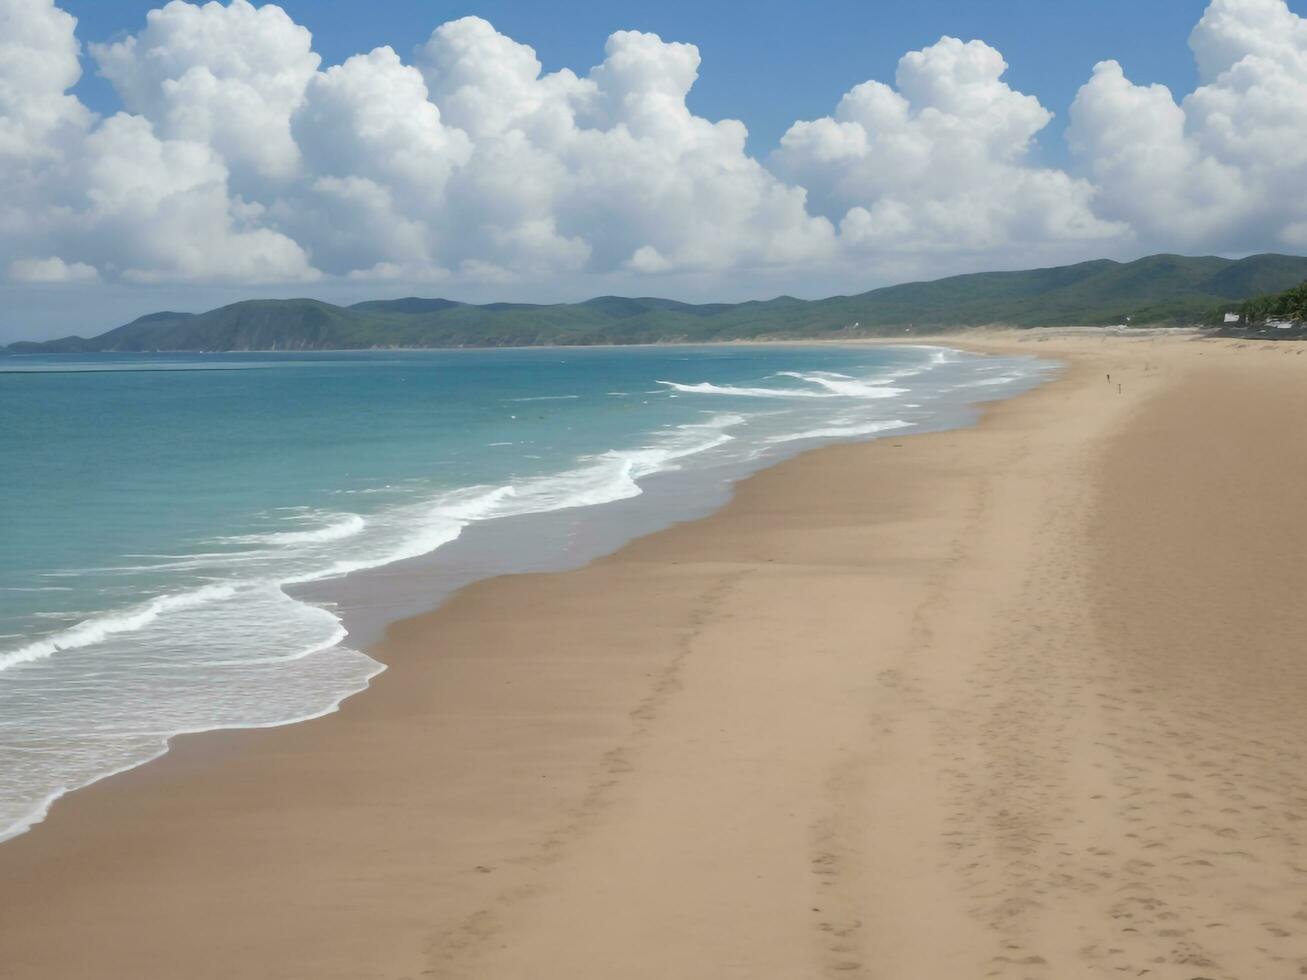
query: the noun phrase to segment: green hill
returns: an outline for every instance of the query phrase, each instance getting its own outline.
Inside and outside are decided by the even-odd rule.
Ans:
[[[576,304],[462,303],[450,300],[413,298],[363,302],[345,308],[310,299],[245,301],[200,314],[155,313],[95,337],[11,344],[8,352],[302,350],[401,347],[515,346],[888,335],[992,324],[1016,326],[1203,323],[1222,307],[1231,308],[1259,294],[1286,289],[1307,278],[1307,257],[1268,254],[1239,259],[1158,255],[1127,263],[1099,260],[1050,269],[974,274],[886,287],[858,295],[806,301],[787,296],[735,304],[692,304],[663,299],[604,296]]]

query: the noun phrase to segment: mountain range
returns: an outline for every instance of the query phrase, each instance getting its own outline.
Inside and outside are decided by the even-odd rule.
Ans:
[[[573,304],[463,303],[445,299],[411,298],[369,301],[343,307],[311,299],[247,300],[202,313],[156,312],[96,336],[10,344],[7,353],[295,350],[639,343],[893,335],[995,324],[1012,326],[1207,323],[1254,297],[1287,289],[1307,280],[1307,257],[1263,253],[1237,260],[1167,254],[1124,263],[1104,259],[1038,270],[979,273],[885,287],[860,294],[808,301],[786,296],[764,301],[694,304],[664,299],[605,296]]]

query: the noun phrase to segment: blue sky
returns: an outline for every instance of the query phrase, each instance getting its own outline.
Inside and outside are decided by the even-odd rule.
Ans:
[[[1307,0],[934,0],[830,3],[576,0],[548,3],[306,0],[169,3],[146,23],[158,0],[0,0],[0,338],[95,332],[156,309],[202,310],[247,297],[309,295],[340,303],[405,295],[442,295],[461,300],[572,301],[606,293],[712,300],[859,292],[894,282],[1168,252],[1238,256],[1261,252],[1307,253]]]
[[[416,0],[287,0],[278,4],[313,33],[315,48],[328,65],[383,44],[406,56],[440,23],[467,15],[483,16],[502,32],[535,48],[547,72],[568,66],[579,73],[602,61],[604,41],[615,30],[634,29],[697,45],[704,57],[699,79],[687,99],[692,110],[709,118],[738,118],[749,127],[751,153],[768,153],[794,120],[824,116],[842,93],[866,79],[892,80],[898,59],[907,51],[925,47],[945,35],[984,40],[1003,53],[1010,66],[1007,79],[1013,87],[1037,96],[1057,117],[1040,142],[1049,161],[1065,159],[1061,138],[1068,106],[1096,62],[1109,58],[1119,60],[1136,83],[1159,82],[1180,93],[1192,89],[1196,71],[1185,39],[1205,8],[1205,0],[1096,0],[1074,4],[1060,0],[831,0],[812,5],[785,0],[753,0],[749,2],[578,0],[451,3]],[[147,0],[68,0],[60,5],[79,18],[82,41],[101,41],[140,29],[149,10],[161,4]],[[117,108],[117,96],[91,68],[77,90],[88,104],[102,112]],[[1301,13],[1307,7],[1296,1],[1289,6]]]

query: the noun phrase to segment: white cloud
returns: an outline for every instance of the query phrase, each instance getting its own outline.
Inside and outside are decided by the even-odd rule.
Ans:
[[[447,217],[450,227],[468,231],[450,263],[541,272],[548,269],[605,273],[624,268],[643,272],[698,271],[801,262],[825,255],[834,237],[828,223],[805,212],[803,193],[782,183],[746,154],[744,125],[732,120],[714,122],[692,115],[684,101],[697,76],[699,52],[693,45],[668,43],[651,34],[618,31],[607,42],[604,62],[582,78],[567,70],[544,75],[533,50],[500,34],[480,18],[466,18],[440,26],[422,50],[420,63],[432,94],[450,124],[468,133],[474,142],[472,157],[450,178]]]
[[[79,47],[75,34],[76,20],[47,0],[0,0],[0,267],[9,268],[11,280],[31,280],[25,273],[41,271],[27,264],[33,256],[48,256],[56,250],[52,234],[58,200],[50,191],[68,182],[68,174],[94,117],[78,100],[65,91],[80,79]]]
[[[1199,87],[1178,103],[1166,87],[1134,85],[1116,61],[1101,62],[1072,105],[1069,137],[1074,153],[1098,186],[1098,208],[1104,215],[1129,222],[1145,245],[1158,248],[1227,251],[1263,250],[1303,244],[1301,230],[1307,220],[1307,33],[1307,21],[1293,14],[1283,0],[1213,0],[1189,39],[1201,74]]]
[[[11,262],[8,269],[8,276],[13,281],[31,283],[66,283],[98,281],[100,277],[96,269],[88,264],[76,262],[68,263],[58,257],[48,257],[40,259],[21,259]]]
[[[160,140],[153,132],[149,122],[140,116],[119,114],[107,120],[88,137],[77,183],[86,197],[67,243],[71,252],[84,250],[102,265],[131,280],[147,282],[181,280],[270,282],[317,277],[301,247],[287,236],[262,226],[263,207],[228,195],[226,167],[215,151],[205,144],[186,140]]]
[[[477,139],[517,130],[530,134],[534,142],[555,144],[572,131],[577,108],[594,102],[596,87],[592,80],[579,78],[569,69],[542,76],[542,66],[532,49],[496,31],[490,23],[478,17],[467,17],[438,26],[420,50],[418,60],[433,98],[440,105],[446,121]]]
[[[983,42],[949,38],[902,57],[892,85],[872,79],[851,89],[828,117],[794,123],[765,163],[748,154],[743,123],[699,117],[686,104],[701,64],[697,47],[623,30],[608,38],[601,63],[587,71],[543,72],[537,53],[474,16],[439,25],[409,63],[385,46],[322,70],[309,32],[273,3],[174,1],[150,13],[138,33],[90,49],[126,110],[99,120],[69,92],[81,75],[75,20],[48,0],[0,0],[0,265],[10,281],[205,282],[388,281],[497,284],[517,290],[584,291],[656,278],[670,290],[690,282],[703,292],[761,288],[860,288],[893,276],[1034,264],[1155,248],[1236,252],[1307,244],[1307,28],[1282,0],[1213,0],[1190,38],[1202,84],[1179,102],[1164,87],[1134,85],[1114,61],[1099,65],[1072,107],[1073,170],[1044,166],[1037,143],[1053,116],[1048,107],[1006,83],[1003,55]]]
[[[227,7],[214,1],[200,6],[175,0],[148,14],[145,30],[116,43],[90,45],[101,74],[111,81],[127,109],[150,120],[160,137],[207,143],[221,157],[243,186],[257,178],[289,178],[297,171],[298,151],[288,124],[321,60],[311,49],[311,34],[273,3],[256,8],[245,0],[233,0]]]
[[[615,272],[731,269],[743,264],[766,266],[814,259],[832,247],[830,223],[806,213],[802,191],[786,186],[744,152],[745,128],[735,121],[712,122],[690,114],[684,99],[697,74],[698,49],[644,34],[621,32],[609,39],[605,61],[584,78],[566,70],[544,75],[534,52],[471,16],[439,26],[418,54],[419,73],[384,47],[314,77],[291,125],[303,155],[304,183],[272,207],[272,215],[308,245],[316,264],[330,272],[358,277],[367,271],[426,268],[433,274],[496,280]]]
[[[1301,76],[1307,54],[1307,21],[1294,14],[1283,0],[1213,0],[1192,33],[1190,40],[1203,85],[1213,83],[1246,60],[1282,62]]]
[[[74,33],[76,19],[55,6],[52,0],[0,0],[0,165],[8,171],[35,161],[57,160],[70,137],[74,138],[90,121],[91,115],[78,100],[65,92],[80,79],[79,45]]]
[[[16,281],[89,280],[92,275],[136,281],[219,281],[258,282],[312,279],[317,275],[299,244],[265,224],[266,208],[230,192],[228,166],[210,138],[222,143],[220,130],[192,134],[202,138],[161,137],[147,117],[121,113],[99,122],[68,90],[80,77],[74,19],[45,0],[0,0],[0,152],[9,159],[0,169],[0,258]],[[212,20],[214,12],[255,13],[244,3],[229,7],[174,4],[151,16],[161,23],[197,11]],[[168,103],[169,82],[161,81],[159,105]],[[192,45],[206,46],[202,31]],[[269,22],[288,21],[280,11]]]
[[[441,239],[464,231],[447,228],[440,219],[450,175],[471,157],[472,143],[462,131],[446,126],[436,105],[429,100],[425,82],[419,70],[403,64],[394,51],[385,46],[319,73],[310,81],[303,104],[292,118],[292,131],[304,154],[305,180],[275,211],[289,231],[311,244],[315,260],[327,271],[346,274],[377,265],[423,267],[439,265]]]
[[[792,125],[772,159],[775,169],[808,189],[814,208],[840,223],[842,241],[849,249],[933,252],[1007,250],[1065,245],[1084,250],[1085,243],[1118,238],[1125,229],[1098,219],[1092,211],[1093,188],[1086,182],[1031,162],[1034,139],[1053,117],[1034,97],[1015,91],[1001,80],[1007,66],[999,52],[980,41],[965,42],[947,37],[930,47],[907,55],[899,62],[895,88],[873,80],[858,85],[843,97],[832,116]]]

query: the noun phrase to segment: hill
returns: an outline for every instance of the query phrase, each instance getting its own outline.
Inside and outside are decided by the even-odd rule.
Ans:
[[[363,302],[345,308],[310,299],[244,301],[200,314],[166,312],[149,315],[90,339],[77,337],[9,345],[9,353],[180,350],[207,351],[349,349],[397,347],[518,346],[549,344],[598,344],[883,335],[993,324],[1016,326],[1187,323],[1207,322],[1217,308],[1233,307],[1261,293],[1285,289],[1307,278],[1307,257],[1268,254],[1239,259],[1158,255],[1127,263],[1099,260],[1048,269],[973,274],[885,287],[857,295],[806,301],[787,296],[733,304],[692,304],[663,299],[605,296],[574,304],[462,303],[450,300],[413,298]]]

